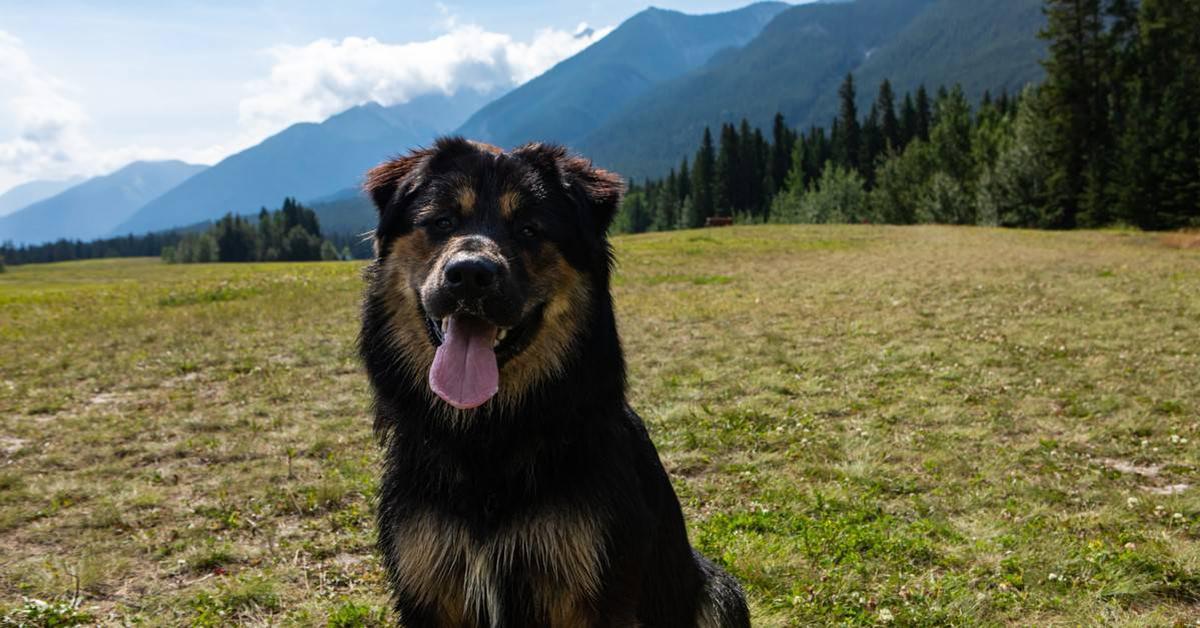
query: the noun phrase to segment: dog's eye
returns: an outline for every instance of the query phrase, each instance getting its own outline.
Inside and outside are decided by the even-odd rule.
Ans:
[[[521,228],[519,233],[523,238],[530,239],[534,239],[539,236],[539,231],[536,225],[530,224],[526,224]]]
[[[443,216],[435,220],[433,224],[434,228],[438,230],[438,231],[447,232],[451,231],[455,226],[455,220],[452,218]]]

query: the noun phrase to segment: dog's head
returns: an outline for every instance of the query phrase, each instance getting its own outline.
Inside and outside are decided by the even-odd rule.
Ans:
[[[382,292],[388,320],[388,339],[414,375],[427,375],[430,389],[452,407],[465,410],[481,406],[497,395],[514,401],[539,380],[563,367],[563,359],[586,325],[596,274],[608,275],[609,256],[605,233],[618,206],[623,185],[618,176],[596,168],[558,146],[531,144],[509,152],[459,138],[444,138],[434,145],[378,166],[368,173],[365,188],[379,210],[374,290]]]

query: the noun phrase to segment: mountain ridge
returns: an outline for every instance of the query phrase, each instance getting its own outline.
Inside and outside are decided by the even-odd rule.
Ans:
[[[779,2],[758,2],[732,11],[695,15],[651,7],[632,16],[599,41],[482,108],[468,119],[454,133],[509,148],[531,141],[548,141],[571,144],[606,119],[624,103],[661,81],[677,76],[704,63],[721,50],[748,42],[776,15],[789,6]]]
[[[662,175],[697,147],[705,125],[715,130],[723,123],[737,123],[745,116],[753,126],[768,128],[775,113],[782,112],[791,127],[825,126],[837,111],[837,88],[847,73],[855,73],[860,113],[865,114],[882,78],[889,78],[900,95],[923,82],[931,88],[962,82],[973,99],[985,89],[1014,88],[1042,77],[1038,61],[1044,50],[1036,38],[1042,19],[1039,0],[860,0],[850,3],[818,3],[797,5],[776,16],[753,41],[678,78],[659,85],[636,98],[580,142],[577,148],[603,165],[633,178]]]
[[[249,214],[263,207],[275,207],[285,196],[305,200],[330,194],[355,184],[367,169],[394,154],[431,141],[437,134],[448,131],[459,124],[466,111],[490,99],[494,94],[463,89],[454,95],[432,94],[416,98],[401,105],[386,107],[372,102],[350,108],[320,122],[297,123],[251,147],[223,159],[204,173],[150,202],[113,230],[112,235],[160,230],[215,219],[227,213]]]
[[[49,198],[39,201],[0,219],[0,241],[11,240],[19,244],[31,244],[63,239],[94,239],[108,234],[112,228],[126,219],[149,201],[205,170],[206,166],[190,164],[177,160],[136,161],[106,175],[91,178]]]

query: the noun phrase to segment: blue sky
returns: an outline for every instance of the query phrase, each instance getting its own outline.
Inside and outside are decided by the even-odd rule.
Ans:
[[[218,1],[190,2],[41,0],[37,1],[0,0],[0,75],[8,79],[0,83],[0,191],[27,180],[98,174],[140,158],[178,158],[201,163],[213,162],[295,122],[320,119],[365,99],[398,102],[431,90],[451,91],[471,82],[518,84],[573,53],[648,5],[636,0],[572,3],[548,1],[506,3],[459,0],[432,3],[362,0],[346,2]],[[748,4],[743,0],[658,0],[654,5],[698,14],[726,10]],[[598,31],[590,38],[573,38],[581,23]]]

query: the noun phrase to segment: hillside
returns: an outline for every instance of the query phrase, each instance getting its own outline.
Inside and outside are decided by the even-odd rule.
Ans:
[[[335,194],[308,203],[309,207],[315,212],[324,233],[331,234],[354,235],[361,234],[374,229],[377,222],[376,208],[358,187],[344,189]]]
[[[0,241],[11,240],[16,243],[39,243],[63,238],[88,240],[106,235],[148,202],[194,176],[205,171],[206,167],[177,161],[159,161],[155,162],[134,162],[108,175],[93,178],[0,219]]]
[[[1013,89],[1042,76],[1037,62],[1044,49],[1036,37],[1042,22],[1039,0],[860,0],[852,3],[798,5],[779,15],[743,48],[723,54],[684,76],[658,85],[633,100],[580,143],[578,147],[600,163],[632,177],[662,174],[696,147],[704,127],[748,118],[752,125],[768,128],[775,112],[782,111],[792,126],[826,125],[835,113],[837,86],[849,71],[859,75],[860,102],[869,102],[882,77],[892,77],[900,93],[922,82],[930,86],[963,82],[972,98],[985,89]]]
[[[788,5],[776,2],[763,2],[725,13],[694,15],[653,8],[641,12],[625,21],[611,33],[593,45],[483,108],[458,129],[459,134],[509,148],[532,140],[546,140],[572,144],[599,126],[623,105],[662,81],[676,77],[703,64],[720,50],[743,45],[757,35],[764,25]]]
[[[296,124],[252,147],[226,158],[204,173],[139,209],[136,214],[113,230],[114,234],[147,232],[214,219],[229,212],[248,213],[263,207],[276,207],[286,196],[305,200],[330,194],[356,184],[367,169],[394,154],[431,141],[436,135],[453,129],[471,111],[488,100],[491,95],[466,90],[453,96],[436,95],[419,98],[403,105],[384,107],[373,103],[355,107],[319,123]]]
[[[61,181],[39,180],[28,182],[14,186],[0,195],[0,217],[13,213],[34,203],[54,196],[81,182],[81,177]]]

